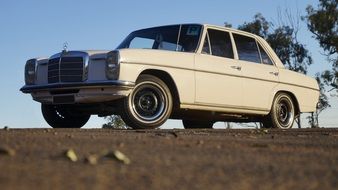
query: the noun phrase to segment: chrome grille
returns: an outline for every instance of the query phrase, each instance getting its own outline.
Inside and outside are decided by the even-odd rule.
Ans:
[[[48,83],[69,82],[81,82],[83,81],[84,61],[83,57],[56,57],[58,58],[53,58],[49,60],[48,65]]]

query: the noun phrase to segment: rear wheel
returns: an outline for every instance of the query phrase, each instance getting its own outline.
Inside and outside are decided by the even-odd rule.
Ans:
[[[151,129],[156,128],[160,126],[170,117],[172,110],[173,105],[172,101],[172,97],[170,91],[168,87],[163,81],[156,77],[151,75],[141,75],[137,81],[135,87],[128,97],[124,99],[122,105],[121,114],[122,118],[127,125],[133,128],[144,129]]]
[[[210,121],[206,121],[190,120],[182,120],[183,125],[185,129],[208,129],[212,128],[214,123]]]
[[[284,93],[280,93],[276,95],[276,96],[273,103],[272,108],[269,114],[266,119],[263,123],[264,128],[274,128],[287,129],[292,128],[295,118],[295,107],[293,102],[291,98],[288,94]]]
[[[63,106],[48,105],[42,104],[41,107],[42,113],[44,118],[49,125],[54,128],[80,128],[84,125],[86,124],[90,117],[90,115],[84,115],[75,113],[75,111],[69,108],[61,107]]]

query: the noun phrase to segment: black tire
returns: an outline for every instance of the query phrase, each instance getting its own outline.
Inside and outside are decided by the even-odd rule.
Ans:
[[[41,107],[42,113],[44,118],[49,125],[54,128],[80,128],[86,124],[90,117],[90,115],[86,115],[72,114],[72,110],[70,109],[63,108],[62,106],[48,105],[42,104]]]
[[[284,93],[278,93],[275,97],[272,106],[271,110],[269,114],[265,119],[263,123],[264,128],[271,128],[288,129],[292,128],[295,118],[295,107],[292,99],[288,94]]]
[[[173,105],[172,96],[169,88],[163,81],[156,77],[151,75],[141,75],[136,82],[136,86],[135,87],[128,97],[123,100],[121,108],[121,116],[125,123],[129,126],[135,129],[153,129],[158,127],[162,125],[170,116],[172,111]]]
[[[184,120],[186,119],[182,120],[183,125],[185,129],[210,129],[212,128],[214,123],[210,121],[206,121],[190,120]]]

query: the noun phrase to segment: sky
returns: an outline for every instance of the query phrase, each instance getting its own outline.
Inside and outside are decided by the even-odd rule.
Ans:
[[[305,15],[305,9],[308,4],[317,6],[318,2],[314,0],[216,0],[211,1],[201,0],[152,0],[136,1],[126,0],[122,1],[102,0],[93,1],[89,0],[59,0],[55,1],[45,0],[1,0],[0,15],[0,128],[7,126],[11,128],[38,127],[48,127],[41,114],[39,103],[33,101],[30,95],[24,94],[18,90],[24,85],[24,67],[26,60],[35,57],[48,57],[62,50],[63,44],[67,41],[69,50],[113,50],[133,30],[154,26],[181,23],[204,23],[222,25],[226,22],[232,23],[234,27],[252,20],[254,15],[259,12],[269,21],[277,21],[277,10],[288,8],[295,14],[298,10],[301,15]],[[299,40],[306,44],[314,60],[314,64],[309,69],[309,75],[314,76],[316,72],[330,68],[318,43],[307,29],[305,23],[301,23],[299,34]],[[328,127],[338,126],[338,109],[337,98],[331,98],[332,108],[323,112],[320,118],[320,125]],[[106,121],[93,115],[85,127],[100,127]],[[162,127],[167,128],[182,128],[181,121],[169,121]]]

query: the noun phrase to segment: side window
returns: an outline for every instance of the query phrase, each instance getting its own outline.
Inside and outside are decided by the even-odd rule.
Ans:
[[[218,56],[228,58],[234,58],[232,46],[229,33],[227,32],[209,29],[208,30],[208,34],[211,48],[209,48],[209,52],[211,49],[211,54],[215,56]]]
[[[135,37],[130,43],[129,48],[133,48],[137,49],[138,48],[143,49],[141,48],[146,49],[144,48],[148,49],[152,49],[154,42],[154,40],[152,39],[137,37]]]
[[[239,59],[241,60],[253,62],[257,63],[261,63],[261,61],[258,48],[256,42],[257,41],[253,38],[236,34],[233,34],[234,37],[237,49]]]
[[[270,58],[266,52],[264,50],[260,44],[258,43],[259,48],[261,56],[262,62],[264,64],[273,65],[273,64]]]

